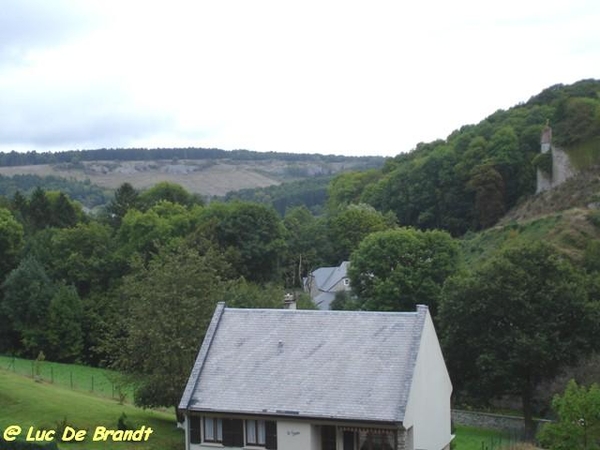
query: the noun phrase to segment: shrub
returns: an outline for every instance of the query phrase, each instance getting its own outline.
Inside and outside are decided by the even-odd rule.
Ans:
[[[136,428],[127,418],[126,414],[123,412],[119,418],[117,422],[117,426],[118,430],[131,430]]]
[[[552,450],[600,449],[600,385],[592,384],[589,389],[584,386],[578,386],[575,380],[570,380],[562,396],[556,396],[552,402],[553,408],[558,414],[558,422],[543,425],[537,437],[541,445]]]
[[[535,156],[532,161],[532,165],[546,174],[550,176],[552,175],[552,169],[553,161],[551,152],[544,152],[546,153],[541,153]]]

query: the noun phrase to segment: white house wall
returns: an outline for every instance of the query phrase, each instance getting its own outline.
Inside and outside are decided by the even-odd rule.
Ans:
[[[314,427],[310,423],[280,420],[277,420],[277,429],[278,449],[285,450],[319,450],[319,440],[315,438],[315,434]]]
[[[410,393],[405,415],[404,424],[406,429],[413,425],[414,441],[414,449],[433,450],[442,450],[448,445],[451,439],[451,415],[450,398],[452,390],[452,385],[443,358],[431,317],[427,314],[424,326]]]

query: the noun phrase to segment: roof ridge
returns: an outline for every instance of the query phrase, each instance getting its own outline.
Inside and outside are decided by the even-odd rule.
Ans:
[[[224,306],[227,311],[261,311],[277,313],[292,314],[300,314],[304,313],[313,314],[341,314],[354,315],[358,314],[387,315],[395,315],[412,316],[419,315],[420,311],[386,311],[364,310],[328,310],[306,309],[297,309],[295,310],[279,308],[253,308],[231,307]]]

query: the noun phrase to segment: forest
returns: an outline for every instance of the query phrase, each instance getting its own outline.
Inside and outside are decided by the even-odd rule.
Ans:
[[[517,245],[501,244],[470,265],[465,257],[465,239],[475,233],[493,229],[506,212],[534,197],[541,131],[547,122],[554,128],[555,143],[572,152],[584,152],[596,162],[580,169],[593,171],[600,158],[600,81],[586,80],[567,86],[557,85],[506,111],[500,110],[475,125],[465,125],[445,139],[419,144],[410,152],[388,159],[383,168],[343,173],[321,184],[304,187],[320,199],[307,206],[297,198],[302,188],[238,193],[211,203],[176,184],[163,182],[140,192],[126,182],[110,195],[99,213],[87,214],[78,200],[59,185],[39,186],[26,194],[18,190],[12,195],[0,197],[0,316],[0,353],[114,368],[128,375],[136,388],[136,403],[147,407],[176,405],[217,301],[236,307],[281,307],[285,292],[294,292],[301,308],[315,308],[302,289],[302,278],[316,268],[349,260],[352,295],[340,295],[333,304],[336,309],[411,311],[417,303],[430,306],[453,381],[456,403],[482,407],[506,395],[519,397],[526,420],[550,411],[549,391],[567,373],[578,373],[580,382],[599,375],[595,366],[600,320],[600,216],[597,209],[585,209],[585,219],[594,231],[574,244],[581,249],[581,258],[564,252],[545,237]],[[27,162],[84,156],[86,152],[57,154],[26,154]],[[11,164],[22,156],[5,154],[0,164]]]

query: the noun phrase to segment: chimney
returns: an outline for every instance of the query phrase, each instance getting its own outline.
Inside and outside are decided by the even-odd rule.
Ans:
[[[291,293],[286,293],[284,297],[284,309],[296,310],[297,308],[296,301],[294,295]]]

